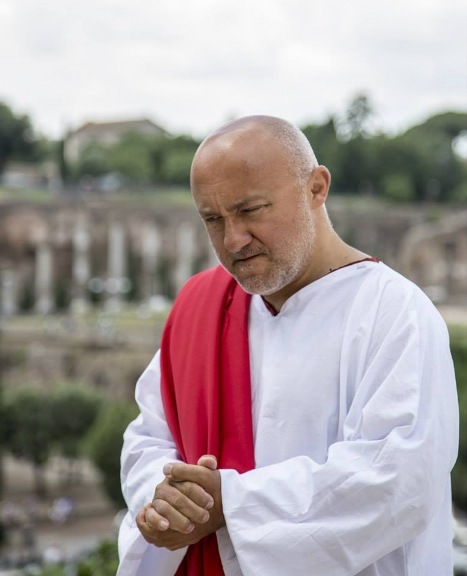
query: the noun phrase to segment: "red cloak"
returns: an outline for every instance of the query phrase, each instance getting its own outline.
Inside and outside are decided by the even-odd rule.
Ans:
[[[210,454],[217,456],[218,467],[236,469],[240,474],[253,468],[254,464],[248,336],[248,311],[251,298],[223,268],[219,266],[196,275],[189,280],[178,296],[167,321],[161,340],[161,392],[168,425],[182,459],[185,463],[195,464],[201,455]],[[212,534],[189,548],[176,576],[215,576],[224,575],[219,555],[216,535]]]

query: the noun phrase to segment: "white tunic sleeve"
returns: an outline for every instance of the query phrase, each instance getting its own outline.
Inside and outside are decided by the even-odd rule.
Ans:
[[[122,523],[119,534],[119,550],[120,564],[117,576],[173,576],[185,554],[186,548],[174,552],[147,544],[141,535],[135,522],[135,517],[141,507],[152,500],[156,485],[162,481],[164,477],[162,470],[166,463],[176,461],[180,459],[166,422],[160,395],[160,372],[159,353],[157,353],[138,381],[136,388],[136,399],[140,409],[140,414],[125,431],[121,462],[122,491],[128,507],[128,512]]]
[[[382,294],[378,307],[371,304],[378,295],[363,294],[349,315],[340,358],[340,398],[334,398],[340,407],[340,438],[329,447],[326,461],[319,463],[308,455],[301,455],[241,474],[231,470],[221,470],[223,506],[228,532],[243,575],[346,576],[383,573],[364,569],[397,549],[402,562],[383,574],[446,574],[433,566],[426,572],[405,570],[409,562],[405,556],[419,535],[428,530],[443,505],[445,510],[450,506],[449,472],[455,460],[457,449],[457,407],[452,360],[450,354],[446,327],[429,302],[417,293],[392,300]],[[265,421],[257,425],[274,426]]]

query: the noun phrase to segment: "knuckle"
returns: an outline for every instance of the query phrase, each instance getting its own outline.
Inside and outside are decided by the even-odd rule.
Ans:
[[[155,491],[155,498],[160,497],[159,495],[164,494],[165,491],[168,484],[169,483],[164,480],[164,481],[157,485]]]
[[[184,517],[181,521],[180,523],[180,527],[183,531],[188,533],[192,531],[192,528],[193,526],[190,520]]]
[[[182,489],[185,494],[192,499],[196,498],[199,487],[195,484],[191,482],[183,482],[182,484],[181,482]]]
[[[185,497],[181,492],[177,491],[174,496],[173,499],[173,503],[174,507],[178,509],[182,508],[185,503]]]
[[[164,500],[158,498],[153,501],[153,507],[156,511],[157,512],[162,515],[168,511],[168,507],[169,507],[168,503]]]
[[[178,481],[176,482],[172,482],[171,485],[176,487],[178,491],[184,494],[188,494],[189,492],[189,487],[191,483],[186,481]]]

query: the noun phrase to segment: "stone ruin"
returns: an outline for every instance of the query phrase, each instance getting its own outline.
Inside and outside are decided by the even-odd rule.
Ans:
[[[211,248],[202,223],[193,207],[151,203],[147,200],[123,201],[87,198],[78,200],[61,199],[43,203],[12,202],[0,204],[0,310],[3,315],[12,315],[25,310],[47,315],[58,310],[86,311],[93,303],[102,304],[108,311],[117,311],[127,299],[147,304],[156,303],[160,300],[172,300],[189,276],[216,263],[216,258]],[[415,281],[437,302],[465,303],[467,294],[467,211],[442,211],[433,219],[433,207],[372,207],[371,202],[350,203],[339,198],[330,198],[328,206],[333,224],[345,241],[378,258]]]
[[[49,314],[61,308],[84,311],[94,302],[98,301],[110,311],[117,311],[128,297],[139,302],[149,303],[156,298],[172,299],[190,275],[213,264],[215,260],[201,222],[192,208],[164,206],[156,207],[101,201],[84,202],[61,201],[43,205],[18,202],[0,205],[0,302],[3,315],[11,315],[26,309],[41,314]]]

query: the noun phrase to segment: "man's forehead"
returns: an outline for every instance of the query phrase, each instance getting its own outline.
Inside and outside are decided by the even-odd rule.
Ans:
[[[275,164],[284,153],[283,147],[273,135],[260,126],[253,125],[242,128],[216,133],[205,141],[195,156],[193,166],[194,170],[212,169],[221,164],[227,168],[229,164],[237,170],[244,172],[255,170],[272,160]]]
[[[215,133],[206,140],[200,149],[201,155],[230,155],[234,154],[239,155],[253,146],[259,141],[267,140],[267,136],[262,129],[252,126],[246,126],[236,129],[231,129]]]

